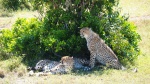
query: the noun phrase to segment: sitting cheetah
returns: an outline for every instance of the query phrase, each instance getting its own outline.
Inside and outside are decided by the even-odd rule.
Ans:
[[[90,64],[89,64],[92,69],[95,65],[95,60],[96,60],[100,63],[109,67],[112,67],[118,69],[122,69],[124,68],[120,63],[117,57],[111,49],[111,48],[107,46],[103,40],[99,37],[99,35],[92,31],[90,28],[86,27],[84,29],[83,27],[80,31],[80,35],[81,37],[86,39],[87,43],[88,50],[89,50],[91,55],[90,56]]]
[[[89,60],[85,59],[75,58],[67,56],[65,56],[61,58],[60,62],[61,63],[50,70],[52,73],[67,73],[73,70],[74,69],[81,69],[88,70],[88,68],[83,65],[89,65]]]

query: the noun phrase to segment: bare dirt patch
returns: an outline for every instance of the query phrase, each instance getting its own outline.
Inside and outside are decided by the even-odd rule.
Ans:
[[[150,15],[146,15],[144,16],[140,16],[134,17],[130,17],[129,20],[132,21],[145,20],[150,20]]]

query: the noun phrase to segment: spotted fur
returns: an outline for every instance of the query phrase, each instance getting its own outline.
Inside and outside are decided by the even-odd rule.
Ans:
[[[66,66],[60,63],[61,64],[56,65],[54,68],[50,69],[50,72],[53,74],[63,74],[68,73],[68,70],[66,70]]]
[[[89,70],[89,68],[83,65],[88,65],[89,64],[89,60],[85,59],[75,58],[67,56],[65,56],[61,58],[60,62],[61,63],[54,68],[50,70],[52,71],[50,72],[57,73],[62,73],[60,72],[65,73],[63,72],[68,73],[75,69],[80,69]]]
[[[36,64],[35,69],[36,70],[45,72],[50,70],[52,68],[59,64],[60,63],[56,61],[46,60],[48,59],[44,60],[41,60]]]
[[[121,65],[117,57],[110,47],[108,47],[105,43],[99,36],[99,35],[92,31],[90,28],[86,27],[87,28],[82,28],[80,31],[80,35],[81,37],[86,39],[87,43],[88,50],[89,50],[91,55],[90,56],[90,64],[89,64],[92,69],[95,65],[95,60],[96,60],[100,63],[109,67],[112,67],[118,69],[122,69],[123,66]]]

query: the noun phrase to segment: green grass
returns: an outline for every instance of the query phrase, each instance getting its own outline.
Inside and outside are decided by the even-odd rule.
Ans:
[[[33,76],[35,77],[28,77],[27,74],[25,74],[26,71],[24,70],[25,66],[24,65],[20,63],[17,69],[11,72],[8,72],[10,71],[6,69],[6,67],[13,64],[16,60],[12,61],[8,60],[4,61],[0,61],[0,71],[3,71],[5,75],[5,78],[3,79],[0,78],[0,83],[5,84],[48,84],[146,84],[150,83],[150,40],[150,20],[139,20],[141,19],[137,20],[131,21],[137,25],[137,31],[141,36],[142,39],[140,43],[139,42],[139,46],[141,50],[141,54],[136,62],[136,65],[125,71],[111,69],[105,70],[98,69],[94,70],[91,72],[81,72],[69,74],[61,75],[54,75],[39,77]],[[121,2],[120,6],[123,6],[123,13],[129,13],[131,17],[143,16],[150,15],[150,6],[149,7],[150,1],[148,0],[120,0]],[[20,13],[21,18],[22,17],[26,17],[21,15],[25,14],[24,15],[29,13],[33,14],[30,12],[18,12],[12,17],[18,17]],[[132,72],[133,67],[138,69],[138,72],[136,73]],[[19,72],[20,73],[24,73],[22,77],[18,77]],[[1,17],[0,20],[1,22]],[[16,61],[19,62],[21,61]]]

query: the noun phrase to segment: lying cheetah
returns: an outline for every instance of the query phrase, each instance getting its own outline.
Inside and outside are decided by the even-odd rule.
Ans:
[[[61,64],[59,64],[53,68],[51,69],[50,70],[51,73],[54,74],[64,74],[69,72],[70,71],[72,70],[66,69],[68,68],[64,65],[60,63]]]
[[[61,63],[65,65],[70,65],[68,66],[73,65],[72,67],[75,69],[79,69],[83,68],[84,70],[85,66],[89,65],[89,63],[90,61],[84,58],[83,59],[74,57],[64,56],[63,58],[62,56],[60,63]]]
[[[61,58],[60,62],[61,63],[50,70],[52,73],[62,73],[60,72],[64,73],[68,73],[75,69],[81,69],[88,70],[89,68],[83,65],[89,65],[89,60],[85,59],[75,58],[67,56],[65,56]]]
[[[59,64],[59,62],[50,60],[45,59],[47,60],[41,60],[36,64],[35,69],[36,70],[40,71],[47,72],[52,68]]]
[[[51,69],[60,64],[60,62],[49,60],[45,59],[47,60],[40,60],[36,65],[34,68],[30,67],[28,68],[29,72],[28,75],[31,76],[36,76],[34,75],[39,76],[46,76],[50,74],[54,74],[50,72]],[[39,72],[34,72],[36,71],[41,71]]]
[[[81,37],[86,39],[87,43],[88,50],[89,50],[91,55],[90,56],[90,64],[89,64],[92,69],[95,65],[95,60],[96,60],[100,63],[109,67],[112,67],[118,69],[122,69],[124,68],[120,63],[117,57],[113,51],[112,52],[111,48],[106,45],[104,41],[100,38],[98,34],[97,34],[89,28],[88,27],[82,28],[80,31],[80,35]]]

